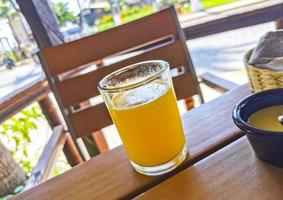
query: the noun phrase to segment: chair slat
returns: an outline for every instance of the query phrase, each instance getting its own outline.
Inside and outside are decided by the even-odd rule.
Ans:
[[[45,62],[48,66],[51,74],[56,75],[89,63],[128,49],[139,46],[146,43],[177,33],[177,29],[171,12],[167,10],[174,12],[174,8],[170,7],[159,12],[148,16],[136,21],[130,22],[122,26],[119,26],[109,30],[101,32],[91,36],[86,37],[82,39],[54,47],[50,48],[46,48],[42,50],[43,57]]]
[[[177,99],[179,100],[183,99],[187,97],[190,97],[194,95],[198,94],[198,90],[196,84],[195,86],[194,81],[191,75],[192,74],[186,73],[184,74],[183,74],[173,78],[173,82],[174,88],[176,95]]]
[[[104,103],[98,105],[90,107],[78,112],[69,114],[69,118],[76,135],[76,137],[79,137],[86,136],[92,132],[99,130],[103,128],[112,124],[113,123],[106,107]],[[176,95],[178,100],[188,96],[192,96],[196,94],[197,94],[197,89],[191,85],[193,87],[188,87],[191,83],[192,85],[192,80],[191,76],[187,73],[184,74],[173,78],[173,82],[175,90]]]
[[[101,129],[112,124],[113,123],[110,116],[106,106],[103,102],[101,104],[94,106],[88,108],[83,110],[76,113],[70,113],[69,115],[69,119],[75,132],[77,138],[89,135],[90,133]]]
[[[115,63],[106,67],[103,67],[91,72],[66,80],[62,82],[57,82],[56,86],[61,97],[64,106],[67,107],[74,105],[86,100],[99,94],[97,87],[98,82],[105,76],[110,73],[125,66],[139,62],[147,60],[155,59],[165,60],[170,63],[170,67],[173,68],[187,65],[186,56],[183,50],[180,42],[175,42],[170,44],[163,47],[158,48],[122,61]],[[194,86],[193,82],[191,82],[192,87]],[[186,90],[189,88],[185,88]]]

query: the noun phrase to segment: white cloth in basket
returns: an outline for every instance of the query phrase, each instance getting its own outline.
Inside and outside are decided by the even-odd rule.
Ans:
[[[269,32],[264,35],[260,40],[254,49],[248,63],[254,66],[259,68],[268,69],[274,71],[283,71],[283,30],[279,30],[277,31]]]

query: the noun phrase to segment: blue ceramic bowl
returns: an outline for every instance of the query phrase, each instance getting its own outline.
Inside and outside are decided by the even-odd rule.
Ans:
[[[255,112],[267,107],[272,106],[279,105],[283,105],[283,89],[271,89],[273,90],[268,90],[251,95],[240,101],[235,107],[233,113],[233,119],[235,123],[247,136],[250,143],[256,154],[260,159],[265,161],[276,166],[283,167],[283,132],[278,132],[268,131],[256,128],[247,123],[249,117]]]

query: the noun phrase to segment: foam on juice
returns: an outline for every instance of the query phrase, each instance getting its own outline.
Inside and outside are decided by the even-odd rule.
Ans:
[[[148,84],[139,87],[133,90],[128,91],[130,92],[125,91],[124,93],[116,94],[118,95],[114,96],[112,102],[114,110],[115,109],[121,110],[122,109],[127,109],[142,105],[146,103],[148,103],[155,100],[166,93],[170,87],[165,83],[157,80]]]

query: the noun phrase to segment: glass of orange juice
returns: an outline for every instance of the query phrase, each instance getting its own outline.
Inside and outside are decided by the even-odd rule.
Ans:
[[[163,174],[172,170],[182,163],[186,156],[187,152],[184,134],[180,117],[178,110],[176,97],[173,88],[169,65],[166,61],[148,61],[139,63],[125,67],[110,74],[105,77],[99,82],[98,87],[102,95],[107,106],[112,119],[118,130],[120,136],[133,166],[140,173],[153,176]]]

